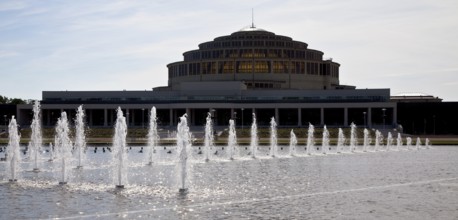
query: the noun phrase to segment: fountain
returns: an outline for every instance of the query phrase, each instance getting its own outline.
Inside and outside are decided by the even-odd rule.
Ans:
[[[254,112],[252,115],[252,119],[253,121],[251,127],[251,135],[250,146],[251,150],[252,158],[256,158],[257,149],[258,145],[257,127],[256,120],[256,116]]]
[[[397,143],[396,147],[397,145],[397,150],[400,150],[402,146],[402,138],[400,133],[398,133],[397,138]]]
[[[67,184],[69,177],[69,171],[71,155],[72,143],[69,137],[69,126],[66,112],[62,112],[60,118],[58,119],[56,129],[55,144],[58,154],[58,160],[60,160],[60,164],[61,174],[59,184],[63,185]]]
[[[85,135],[84,118],[85,114],[82,105],[78,107],[75,122],[75,141],[76,155],[78,163],[77,168],[82,168],[83,166],[85,156],[86,142]]]
[[[383,137],[382,133],[378,130],[377,129],[375,133],[376,135],[375,140],[374,151],[379,151],[380,149],[380,147],[383,143]]]
[[[180,119],[177,129],[177,152],[179,152],[179,155],[177,167],[177,172],[179,180],[181,184],[179,191],[181,194],[185,194],[188,190],[187,186],[188,182],[188,163],[187,165],[189,150],[191,144],[189,128],[187,124],[187,114],[184,114]]]
[[[207,163],[210,159],[210,150],[213,145],[214,145],[213,126],[212,119],[210,111],[207,115],[206,120],[205,132],[204,145],[204,152],[205,160]]]
[[[371,139],[369,130],[366,127],[364,130],[363,150],[363,152],[367,152],[369,147],[371,143]]]
[[[352,122],[350,126],[351,128],[350,135],[350,139],[349,152],[354,152],[356,149],[357,144],[357,140],[356,125]]]
[[[346,139],[345,138],[343,130],[340,128],[339,127],[338,134],[338,140],[336,148],[336,153],[342,153],[342,150],[345,144]]]
[[[277,125],[274,117],[272,117],[270,123],[270,145],[271,143],[270,150],[270,156],[275,157],[277,156]]]
[[[33,171],[37,172],[40,170],[39,167],[40,155],[42,143],[41,123],[40,112],[40,104],[39,100],[34,102],[33,111],[33,119],[31,125],[31,131],[32,129],[31,138],[31,142],[29,143],[31,151],[31,155],[33,158]]]
[[[386,151],[392,150],[391,149],[393,144],[393,138],[391,132],[388,132],[387,141],[386,147]]]
[[[54,148],[52,142],[50,142],[49,145],[49,153],[50,157],[48,161],[51,162],[53,161],[55,156],[54,153]]]
[[[421,146],[421,141],[419,137],[417,137],[416,142],[416,149],[419,150],[420,150]]]
[[[152,165],[154,161],[153,156],[154,158],[154,154],[156,151],[156,149],[155,149],[159,142],[159,137],[157,127],[157,121],[156,108],[154,107],[152,107],[150,113],[150,117],[148,134],[147,134],[149,150],[149,161],[148,165]]]
[[[309,155],[311,155],[314,150],[313,147],[314,149],[314,126],[310,123],[309,123],[307,139],[306,153]]]
[[[321,149],[323,154],[327,154],[329,150],[330,144],[329,135],[330,137],[329,132],[327,129],[326,124],[323,129],[322,142],[322,149]]]
[[[9,170],[9,175],[10,177],[9,182],[17,182],[18,176],[19,171],[20,173],[20,165],[21,159],[19,142],[20,140],[20,136],[18,132],[18,127],[16,121],[16,120],[13,115],[8,126],[9,140],[6,153],[5,155],[6,159],[6,169],[7,173]]]
[[[296,156],[297,137],[296,136],[292,128],[290,134],[289,151],[289,155],[292,156]]]
[[[228,145],[228,152],[229,158],[230,160],[234,160],[237,153],[236,144],[237,146],[237,140],[235,127],[235,123],[233,119],[230,119],[229,122],[229,126]]]
[[[407,150],[411,150],[412,144],[412,138],[411,137],[407,137],[406,140],[406,148]]]
[[[431,148],[431,144],[429,139],[427,137],[425,140],[425,147],[426,149],[430,149]]]
[[[127,127],[126,123],[126,119],[123,115],[123,113],[120,107],[118,107],[117,112],[117,118],[115,126],[115,131],[113,139],[113,161],[114,165],[112,166],[113,170],[113,180],[115,184],[116,188],[124,188],[124,185],[127,184],[126,167],[125,163],[127,158],[126,151],[127,150],[126,145]]]

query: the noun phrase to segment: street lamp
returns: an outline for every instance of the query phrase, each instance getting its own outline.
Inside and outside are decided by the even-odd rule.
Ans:
[[[366,112],[363,112],[364,128],[365,126],[366,128]]]
[[[386,109],[384,108],[382,109],[383,113],[383,129],[385,129],[385,115],[386,117],[385,113]]]

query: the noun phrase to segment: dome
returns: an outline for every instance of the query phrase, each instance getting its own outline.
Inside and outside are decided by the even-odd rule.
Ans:
[[[239,30],[238,32],[254,31],[262,31],[267,32],[266,30],[259,28],[258,28],[254,26],[248,26],[246,27],[245,27]]]
[[[234,81],[243,82],[248,89],[335,89],[339,84],[339,64],[330,60],[323,60],[323,51],[309,49],[306,43],[294,40],[290,37],[279,35],[251,25],[229,35],[217,37],[212,41],[205,42],[198,45],[198,49],[183,52],[184,59],[167,65],[169,72],[169,87],[180,88],[180,83],[209,81]]]

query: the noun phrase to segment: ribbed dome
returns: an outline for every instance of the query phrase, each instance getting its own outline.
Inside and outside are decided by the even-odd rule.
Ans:
[[[252,31],[266,31],[266,30],[259,28],[258,28],[254,26],[249,26],[245,27],[239,30],[239,32]]]

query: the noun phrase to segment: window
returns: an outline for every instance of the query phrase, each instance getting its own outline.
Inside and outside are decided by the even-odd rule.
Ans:
[[[270,62],[266,61],[256,61],[255,64],[255,73],[268,73],[270,72],[269,67]]]
[[[273,61],[273,73],[288,73],[288,62],[286,61]]]
[[[252,62],[250,61],[238,61],[237,64],[237,73],[252,73]]]
[[[232,61],[227,61],[225,62],[220,62],[220,66],[219,70],[221,70],[218,72],[225,73],[233,73],[234,71],[234,62]]]
[[[243,58],[251,58],[253,57],[252,50],[253,49],[241,49],[240,52],[240,57]]]
[[[226,50],[225,53],[226,51],[225,56],[227,58],[237,58],[238,56],[238,50],[234,49],[230,50]]]

